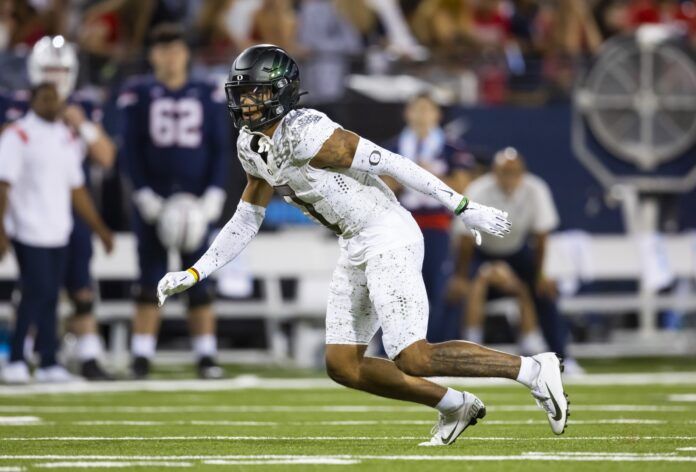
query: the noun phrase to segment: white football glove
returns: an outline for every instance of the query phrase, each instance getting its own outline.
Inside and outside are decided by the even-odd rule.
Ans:
[[[161,307],[169,296],[185,291],[197,283],[196,279],[192,273],[188,271],[180,271],[176,272],[169,272],[159,281],[157,289],[158,305]]]
[[[133,199],[140,214],[144,221],[149,224],[153,224],[157,222],[164,206],[164,199],[147,186],[133,193]]]
[[[464,211],[458,216],[474,235],[477,245],[481,245],[481,236],[480,231],[499,237],[503,237],[510,232],[511,224],[507,218],[509,213],[470,201]]]

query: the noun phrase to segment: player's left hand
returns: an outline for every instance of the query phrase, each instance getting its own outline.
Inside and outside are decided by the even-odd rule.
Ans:
[[[82,108],[73,104],[69,104],[71,105],[66,106],[63,112],[63,118],[66,123],[76,129],[78,129],[80,125],[86,121],[86,117],[84,112]]]
[[[157,289],[158,305],[161,307],[169,296],[182,292],[195,285],[196,281],[193,275],[188,271],[180,271],[176,272],[169,272],[159,281]]]
[[[510,232],[511,224],[508,219],[508,213],[500,210],[470,201],[466,209],[459,216],[475,237],[477,246],[481,244],[481,238],[480,231],[490,234],[497,237],[503,237]]]

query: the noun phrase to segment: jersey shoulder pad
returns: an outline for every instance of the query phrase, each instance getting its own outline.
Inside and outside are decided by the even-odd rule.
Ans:
[[[281,121],[279,134],[274,137],[276,151],[284,154],[296,165],[305,164],[315,157],[325,142],[340,126],[323,113],[313,109],[302,108],[293,110]]]

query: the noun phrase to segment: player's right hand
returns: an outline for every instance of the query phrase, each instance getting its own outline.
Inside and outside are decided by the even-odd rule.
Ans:
[[[193,275],[188,271],[180,271],[176,272],[169,272],[159,281],[157,289],[158,305],[161,307],[169,296],[182,292],[195,285],[196,281]]]

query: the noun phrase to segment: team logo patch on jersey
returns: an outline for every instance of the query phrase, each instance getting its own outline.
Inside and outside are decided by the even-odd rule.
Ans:
[[[370,165],[374,166],[378,165],[381,160],[381,152],[378,150],[373,150],[370,155],[368,160],[370,164]]]

